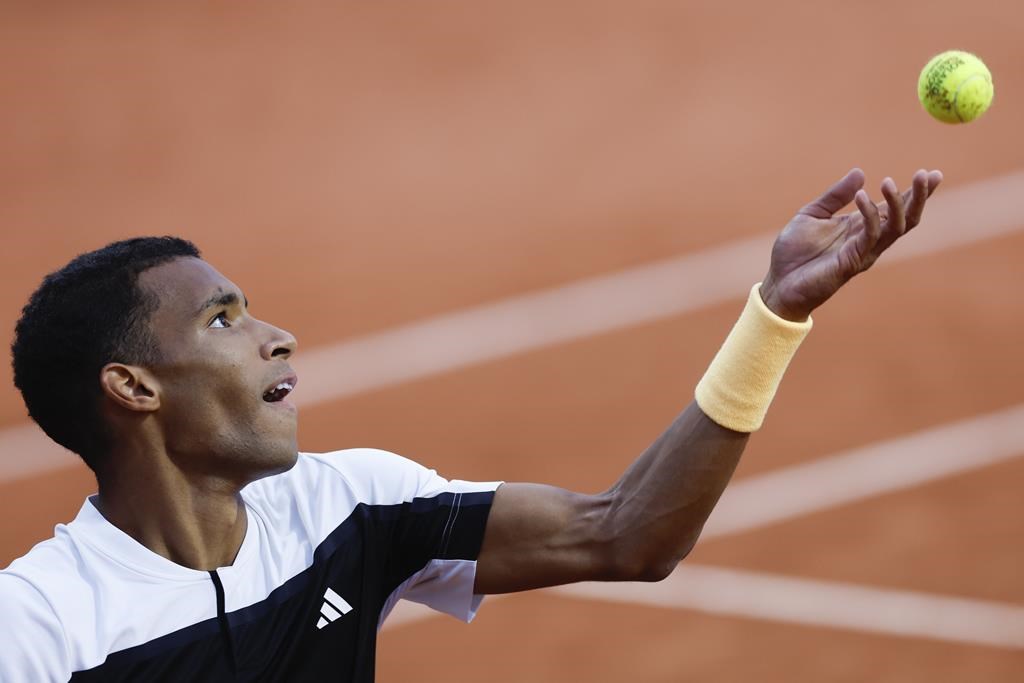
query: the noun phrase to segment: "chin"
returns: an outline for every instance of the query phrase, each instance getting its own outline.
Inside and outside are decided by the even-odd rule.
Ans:
[[[255,460],[250,459],[248,467],[249,471],[249,481],[253,481],[285,472],[291,469],[297,463],[298,453],[295,448],[283,448],[263,451]]]
[[[278,474],[290,470],[296,464],[298,456],[297,448],[293,447],[274,454],[272,467],[275,469],[269,474]]]

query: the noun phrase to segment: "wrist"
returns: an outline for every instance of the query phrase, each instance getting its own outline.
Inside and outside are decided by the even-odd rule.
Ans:
[[[762,301],[769,310],[780,318],[792,322],[806,322],[810,316],[811,311],[802,309],[786,302],[779,294],[778,289],[769,275],[760,286],[759,293]]]
[[[732,330],[695,390],[695,397],[700,408],[710,419],[722,426],[738,432],[754,432],[760,427],[787,367],[800,344],[813,325],[810,319],[799,321],[788,320],[769,308],[759,293],[759,288],[756,284],[751,290],[746,306]]]

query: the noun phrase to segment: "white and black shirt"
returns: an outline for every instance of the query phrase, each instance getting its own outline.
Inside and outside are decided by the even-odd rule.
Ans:
[[[291,471],[254,482],[242,491],[249,523],[234,564],[210,572],[189,569],[155,554],[106,521],[88,499],[73,522],[56,527],[55,535],[0,572],[0,681],[11,683],[54,681],[373,681],[377,629],[400,597],[470,621],[483,598],[473,594],[476,561],[497,482],[477,483],[443,479],[434,472],[394,454],[372,449],[354,449],[319,455],[301,454]]]

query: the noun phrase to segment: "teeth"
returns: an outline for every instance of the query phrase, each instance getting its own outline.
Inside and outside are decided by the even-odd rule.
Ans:
[[[294,382],[284,381],[264,393],[264,400],[272,402],[283,400],[284,397],[294,389]]]

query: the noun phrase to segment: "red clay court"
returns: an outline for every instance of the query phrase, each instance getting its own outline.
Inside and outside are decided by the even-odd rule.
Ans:
[[[1019,130],[1024,93],[1023,11],[1011,2],[839,3],[298,3],[188,6],[184,3],[39,3],[5,7],[1,31],[0,216],[4,234],[0,320],[8,332],[40,277],[82,251],[134,234],[181,234],[248,294],[253,313],[296,334],[303,450],[375,446],[410,456],[452,478],[546,482],[588,492],[606,488],[681,409],[740,309],[747,287],[765,274],[771,238],[792,213],[855,164],[866,170],[873,197],[886,173],[904,187],[917,167],[941,168],[947,177],[919,229],[823,309],[701,542],[676,575],[662,584],[589,586],[488,599],[473,625],[399,610],[380,638],[378,680],[599,681],[1019,681],[1024,679],[1024,363],[1024,277],[1024,163]],[[85,467],[30,428],[5,363],[0,370],[0,565],[5,565],[73,516],[95,484]],[[947,127],[929,119],[916,102],[916,75],[930,55],[952,47],[977,51],[995,74],[993,110],[969,126]]]

